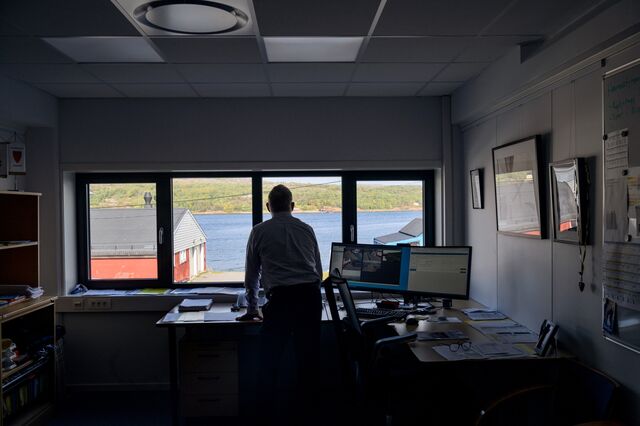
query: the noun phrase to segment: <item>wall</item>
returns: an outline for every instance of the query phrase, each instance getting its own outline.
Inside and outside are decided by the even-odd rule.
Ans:
[[[222,169],[335,168],[397,167],[406,168],[439,165],[441,157],[441,108],[438,98],[410,98],[364,99],[336,98],[298,99],[288,98],[266,99],[199,99],[61,100],[60,116],[61,162],[67,170],[89,169],[184,170]]]
[[[544,318],[551,318],[560,325],[559,342],[568,350],[590,365],[603,370],[623,384],[624,415],[629,424],[638,424],[640,420],[640,372],[637,368],[640,356],[604,340],[601,331],[601,285],[600,258],[602,250],[601,231],[602,222],[601,87],[603,73],[640,56],[640,45],[607,58],[607,67],[601,67],[599,61],[584,70],[505,109],[478,121],[464,129],[464,174],[475,168],[484,167],[485,210],[472,210],[470,199],[469,178],[464,180],[467,243],[474,247],[472,274],[472,297],[490,306],[494,306],[530,328],[536,329]],[[495,190],[493,180],[492,147],[535,134],[542,135],[550,162],[578,156],[593,158],[591,180],[594,186],[594,199],[591,209],[594,222],[593,244],[588,248],[584,279],[587,288],[581,293],[578,288],[578,246],[554,242],[550,239],[536,240],[496,234]],[[551,230],[551,209],[547,207],[547,221]]]
[[[73,171],[150,170],[344,169],[439,168],[442,160],[442,106],[439,98],[325,98],[307,99],[281,98],[277,99],[106,99],[85,100],[73,99],[60,101],[60,165],[65,171],[63,180],[65,213],[64,230],[65,286],[75,286],[74,202]],[[154,326],[168,306],[147,307],[145,312],[122,311],[105,313],[75,313],[71,302],[67,299],[58,304],[67,333],[65,345],[68,384],[79,388],[113,386],[139,387],[164,385],[168,382],[166,332]],[[121,299],[113,300],[114,311],[118,311]]]

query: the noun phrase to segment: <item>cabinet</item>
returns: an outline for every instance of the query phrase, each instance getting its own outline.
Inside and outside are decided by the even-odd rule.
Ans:
[[[181,414],[186,417],[234,416],[238,415],[239,374],[237,342],[233,341],[202,341],[185,338],[180,341],[179,352],[179,359]]]
[[[28,425],[43,422],[52,411],[54,405],[56,376],[55,331],[55,298],[43,296],[36,299],[28,299],[0,307],[0,338],[6,346],[10,340],[15,346],[5,347],[3,351],[3,358],[10,353],[15,362],[3,363],[0,392],[0,425]],[[39,202],[40,194],[20,192],[0,191],[0,285],[27,285],[33,287],[40,287],[39,254]]]

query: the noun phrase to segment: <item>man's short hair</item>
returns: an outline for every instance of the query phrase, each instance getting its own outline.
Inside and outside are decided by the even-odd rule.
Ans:
[[[272,188],[268,196],[269,205],[270,205],[271,212],[276,212],[291,211],[292,195],[291,191],[284,185],[280,184]]]

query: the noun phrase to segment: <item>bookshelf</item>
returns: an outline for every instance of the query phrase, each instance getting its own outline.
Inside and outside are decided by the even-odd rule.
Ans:
[[[55,399],[56,369],[55,350],[51,349],[55,343],[55,298],[44,296],[34,299],[28,299],[0,307],[0,339],[10,339],[15,344],[17,356],[27,355],[18,365],[8,369],[3,365],[1,376],[0,399],[0,426],[42,423],[52,412]],[[24,192],[0,191],[0,285],[25,285],[36,287],[40,286],[39,217],[39,200],[41,194]],[[42,350],[48,346],[50,350]]]

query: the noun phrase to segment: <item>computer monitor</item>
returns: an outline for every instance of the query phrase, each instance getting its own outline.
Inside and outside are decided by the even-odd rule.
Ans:
[[[421,296],[437,297],[449,299],[468,299],[469,295],[471,256],[471,247],[427,247],[332,243],[330,271],[346,279],[352,289]]]

